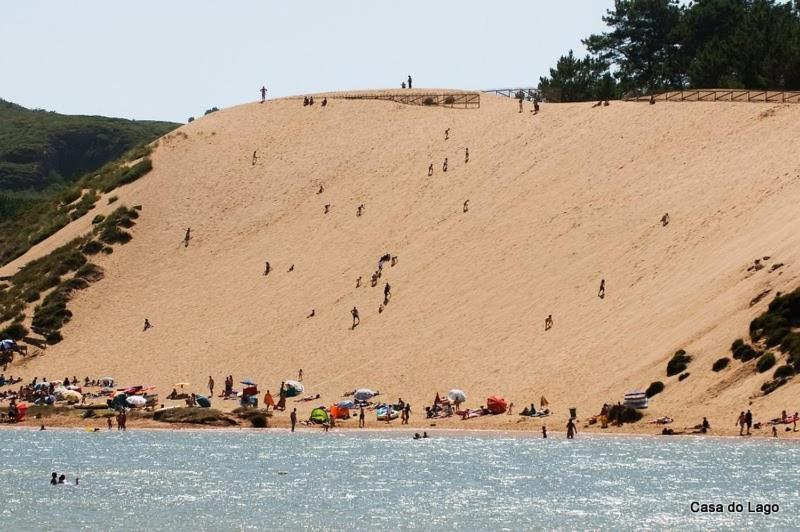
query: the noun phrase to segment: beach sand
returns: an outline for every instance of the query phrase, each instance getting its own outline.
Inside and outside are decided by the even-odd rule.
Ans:
[[[478,111],[422,107],[379,101],[330,99],[326,109],[289,99],[242,105],[204,116],[162,139],[153,154],[154,171],[113,193],[120,199],[110,207],[103,197],[94,210],[0,270],[0,276],[89,229],[91,217],[122,204],[143,206],[132,241],[97,261],[106,271],[106,278],[78,294],[69,306],[75,317],[63,328],[64,342],[8,368],[6,375],[93,378],[112,375],[123,385],[156,385],[163,398],[179,380],[192,383],[186,390],[204,394],[209,374],[220,391],[226,375],[258,381],[262,396],[304,369],[307,394],[321,394],[321,401],[297,404],[301,419],[317,404],[334,404],[347,391],[369,386],[394,403],[400,396],[413,404],[412,428],[423,428],[423,406],[452,387],[466,390],[469,407],[479,407],[494,393],[514,402],[516,411],[546,395],[554,414],[546,423],[561,430],[573,406],[581,420],[658,379],[666,385],[633,431],[657,432],[646,420],[665,415],[675,418],[674,427],[693,426],[707,415],[713,427],[733,426],[739,411],[751,408],[760,422],[798,409],[798,378],[764,398],[758,388],[771,377],[735,360],[720,374],[710,370],[775,295],[800,285],[800,166],[791,140],[800,129],[800,106],[744,103],[622,103],[592,109],[591,104],[544,104],[538,116],[518,112],[517,101],[483,94]],[[446,428],[539,428],[538,424],[509,416],[445,423]],[[684,381],[665,375],[666,362],[678,348],[694,356]],[[398,256],[397,266],[385,265],[377,287],[368,286],[379,257],[386,253]],[[385,281],[392,285],[392,300],[379,315]],[[748,265],[767,255],[766,269],[748,273]],[[350,311],[356,305],[362,323],[352,331]],[[750,300],[768,288],[772,293],[751,307]],[[187,248],[181,243],[187,226],[194,235]],[[606,280],[606,298],[596,297],[601,278]],[[555,326],[545,333],[544,318],[551,313]],[[665,228],[658,221],[666,211],[672,220]],[[264,260],[270,261],[272,272],[264,277]],[[155,326],[143,334],[144,317]]]

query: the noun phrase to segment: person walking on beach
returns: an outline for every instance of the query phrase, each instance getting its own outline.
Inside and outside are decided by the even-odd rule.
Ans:
[[[298,381],[300,382],[304,381],[303,380],[304,373],[301,367],[298,372]]]
[[[546,425],[542,425],[542,437],[543,439],[547,439],[547,430]]]
[[[522,113],[523,111],[523,105],[524,97],[521,93],[519,99],[518,97],[519,105],[519,113]]]
[[[429,177],[433,175],[433,165],[432,162],[429,166],[428,171],[428,175]]]
[[[745,415],[744,411],[741,411],[737,419],[737,423],[736,423],[739,427],[739,431],[740,429],[739,435],[742,436],[744,431],[745,423]]]
[[[291,432],[295,432],[295,429],[297,421],[297,417],[296,408],[294,408],[290,415],[291,431]]]
[[[109,417],[111,416],[107,417],[107,427],[109,431],[113,430],[113,425],[111,417]]]
[[[448,160],[449,159],[445,158],[443,164],[443,172],[447,172],[448,164]]]
[[[263,103],[265,102],[265,98],[267,93],[267,88],[266,90],[265,86],[262,86],[261,91],[260,89],[261,95],[261,103]]]
[[[412,87],[412,78],[409,74],[407,80],[407,82],[408,88],[411,89]]]
[[[748,409],[745,415],[745,421],[747,428],[746,436],[751,434],[751,428],[753,424],[753,419],[752,412]]]
[[[351,313],[353,320],[351,330],[354,330],[356,326],[358,326],[360,323],[359,311],[355,305],[351,311]]]
[[[572,418],[570,418],[568,422],[566,427],[567,429],[567,439],[574,439],[575,435],[577,432],[577,428]]]
[[[213,399],[214,392],[214,388],[215,382],[211,375],[210,377],[209,375],[208,384],[209,394]]]
[[[552,315],[548,315],[548,316],[545,320],[545,329],[546,331],[552,328],[553,324],[553,322]]]
[[[364,428],[365,426],[365,411],[363,406],[360,407],[359,415],[359,419],[358,424],[359,428]]]
[[[534,99],[533,102],[534,106],[534,110],[533,111],[534,115],[538,114],[540,108],[539,107],[539,103],[537,99]]]
[[[598,297],[602,299],[604,298],[605,294],[605,280],[601,278],[601,281],[598,293]]]
[[[406,403],[404,406],[403,411],[403,424],[408,424],[410,419],[411,407],[410,403]]]
[[[144,323],[143,332],[144,332],[153,327],[152,325],[147,318],[145,318]]]

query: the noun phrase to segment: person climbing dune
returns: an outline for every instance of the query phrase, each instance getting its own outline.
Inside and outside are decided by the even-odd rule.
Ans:
[[[391,297],[391,287],[388,281],[385,285],[384,290],[384,305],[388,305],[389,302]]]
[[[352,322],[351,330],[354,330],[356,326],[358,326],[360,323],[359,311],[355,305],[351,311],[351,313],[353,320],[353,324]]]
[[[255,166],[257,162],[258,157],[257,156],[257,150],[254,150],[252,157],[252,165]]]
[[[318,195],[323,193],[324,191],[324,187],[321,183],[317,193]]]
[[[269,261],[266,261],[265,263],[265,267],[264,276],[267,276],[270,272],[271,271],[271,267]]]
[[[449,134],[450,128],[446,128],[445,131],[445,136],[444,140],[448,140],[449,138]]]
[[[262,88],[260,89],[261,95],[261,103],[264,103],[266,98],[267,90],[264,85]]]
[[[143,333],[154,326],[149,322],[149,319],[145,318],[144,322]]]
[[[598,297],[602,299],[604,298],[605,294],[605,279],[601,279],[601,281],[598,293]]]
[[[548,316],[545,320],[545,329],[546,331],[552,328],[553,326],[553,322],[552,315],[548,315]]]
[[[433,175],[434,170],[433,168],[433,164],[432,162],[429,166],[428,171],[428,175],[429,177]]]
[[[468,212],[469,208],[469,199],[468,199],[464,201],[463,206],[463,211],[464,213]]]
[[[445,158],[443,163],[443,167],[442,168],[443,172],[447,172],[448,166],[448,160],[449,159]]]
[[[364,205],[362,204],[360,204],[357,208],[357,217],[361,217],[364,209]]]
[[[191,239],[191,228],[187,228],[186,231],[184,239],[184,246],[188,248],[189,242]]]

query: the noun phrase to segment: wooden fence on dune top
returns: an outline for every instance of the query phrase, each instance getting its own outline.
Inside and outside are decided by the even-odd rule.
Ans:
[[[439,93],[419,91],[410,91],[405,93],[401,90],[396,91],[352,93],[342,93],[325,96],[331,99],[365,99],[391,101],[409,105],[432,106],[467,109],[475,109],[480,108],[480,92],[463,92]]]
[[[671,91],[652,95],[655,101],[682,102],[686,101],[715,102],[719,101],[734,102],[777,103],[800,103],[800,91],[777,91],[755,90],[725,89],[699,89],[697,90]],[[650,102],[651,95],[624,97],[625,101]]]

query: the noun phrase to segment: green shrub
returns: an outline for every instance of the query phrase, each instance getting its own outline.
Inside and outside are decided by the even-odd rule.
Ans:
[[[614,421],[618,421],[624,423],[633,423],[639,421],[643,416],[643,414],[637,410],[627,406],[617,404],[619,405],[614,405],[609,409],[608,416],[609,420]]]
[[[218,111],[219,109],[215,106],[205,111],[204,115],[207,115]]]
[[[58,331],[51,331],[46,334],[45,341],[46,339],[47,344],[51,345],[55,345],[63,340],[62,334]]]
[[[116,184],[112,189],[132,182],[140,178],[150,172],[153,167],[152,162],[149,158],[145,158],[125,171],[119,178]]]
[[[787,364],[788,365],[783,365],[778,367],[773,374],[773,378],[777,379],[780,378],[786,378],[791,377],[795,374],[795,370],[792,366]]]
[[[267,428],[268,424],[267,416],[263,414],[258,414],[249,418],[251,423],[254,428]]]
[[[665,386],[661,381],[655,381],[650,384],[645,393],[648,398],[652,397],[660,393],[664,390]]]
[[[23,300],[28,303],[32,303],[40,299],[40,292],[34,288],[30,288],[21,295]]]
[[[115,226],[107,226],[99,233],[98,239],[107,244],[126,244],[132,239],[131,235],[125,231],[114,225]]]
[[[95,240],[91,240],[85,244],[81,249],[82,252],[88,255],[95,255],[100,252],[104,248],[103,244]]]
[[[108,203],[109,205],[112,204],[118,200],[118,196],[114,195],[108,198]]]
[[[758,360],[756,364],[756,368],[759,373],[763,373],[769,370],[774,366],[776,361],[774,355],[771,353],[764,353]]]
[[[771,381],[768,381],[761,385],[761,390],[765,396],[786,383],[789,380],[785,378],[779,378]]]
[[[106,255],[109,255],[113,253],[113,248],[109,246],[107,246],[103,248],[102,253]]]
[[[771,347],[781,344],[785,336],[790,333],[792,329],[800,326],[800,287],[789,293],[776,295],[775,299],[770,303],[767,310],[750,323],[750,334],[753,341],[764,340],[767,346]]]
[[[757,351],[751,346],[742,342],[738,347],[734,348],[732,347],[733,354],[733,358],[746,362],[760,356],[760,352]],[[736,345],[736,342],[733,343]]]
[[[11,339],[16,341],[20,341],[28,335],[28,329],[21,323],[16,322],[11,324],[4,329],[0,334],[0,339]]]
[[[675,353],[668,363],[667,366],[667,376],[673,376],[682,372],[687,368],[688,364],[693,358],[681,349]]]
[[[712,366],[712,370],[715,372],[719,372],[728,367],[730,360],[728,357],[723,357],[716,360]]]
[[[76,278],[80,278],[90,283],[98,281],[104,277],[103,270],[99,267],[91,263],[87,263],[87,264],[80,268],[75,274]]]
[[[105,218],[105,215],[101,214],[98,214],[93,218],[92,223],[94,225],[101,223]]]
[[[196,119],[193,117],[189,117],[187,121],[187,123],[190,123],[194,121]]]
[[[679,382],[684,380],[690,376],[690,374],[689,372],[685,372],[685,373],[680,374],[678,379],[679,381]]]

